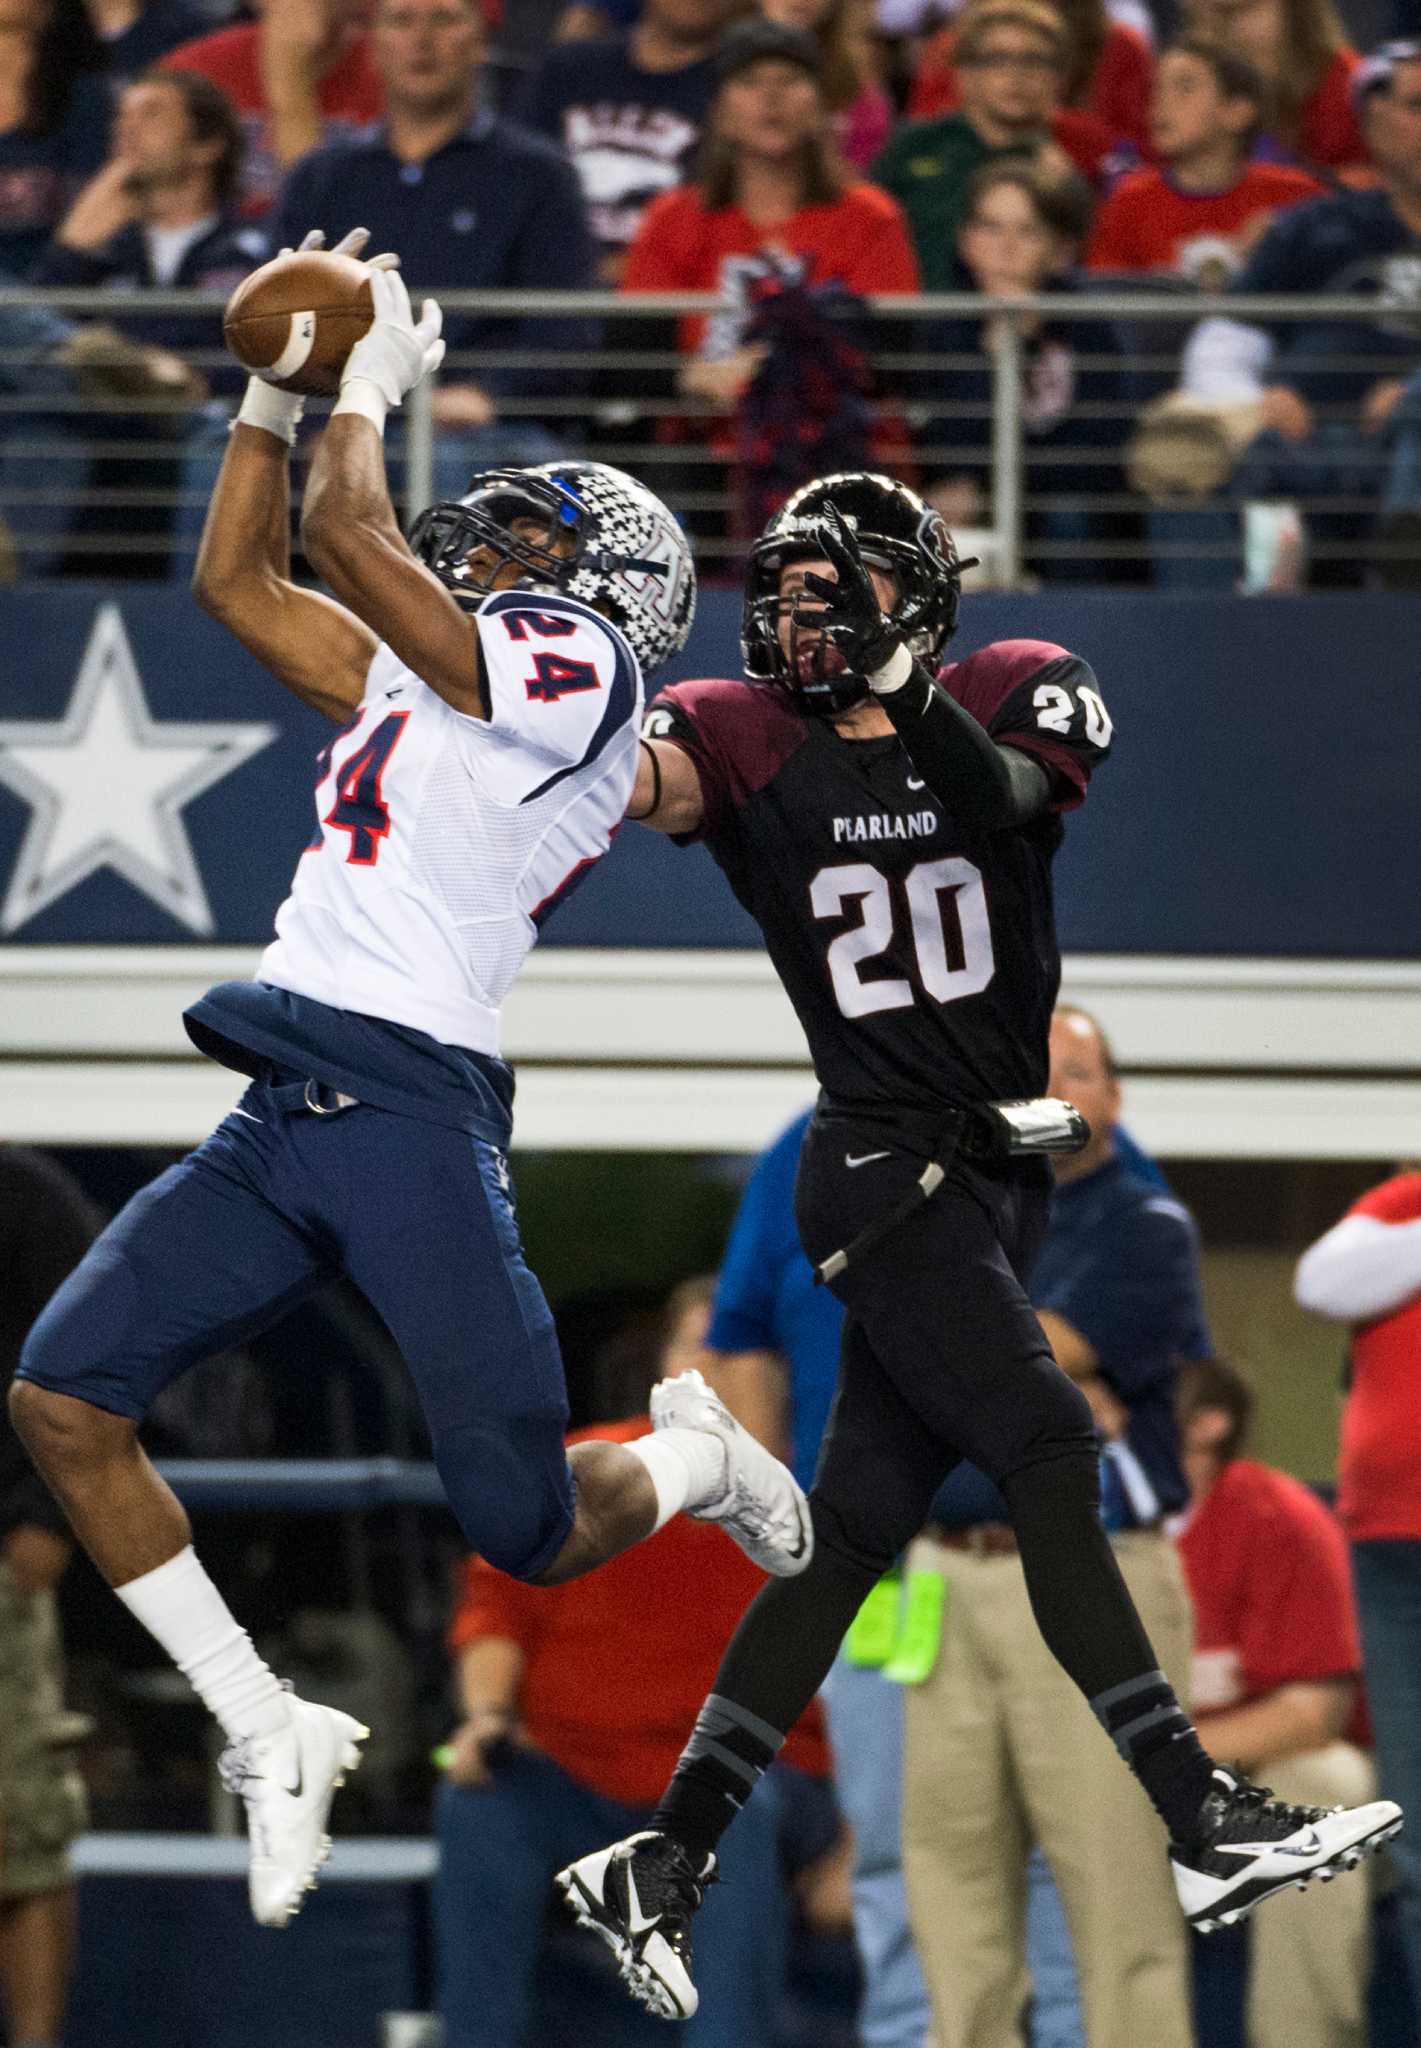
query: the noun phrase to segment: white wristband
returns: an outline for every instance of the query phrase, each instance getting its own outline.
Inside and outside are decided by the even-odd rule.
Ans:
[[[332,417],[344,414],[355,414],[368,420],[383,438],[389,405],[385,395],[373,380],[359,376],[347,379],[342,385],[339,396],[333,408]]]
[[[302,415],[305,401],[301,394],[284,391],[269,384],[256,374],[249,379],[237,416],[237,422],[260,429],[292,445],[295,439],[296,428]]]
[[[899,643],[886,664],[867,678],[873,693],[880,695],[890,694],[902,688],[913,674],[914,658],[906,643]]]

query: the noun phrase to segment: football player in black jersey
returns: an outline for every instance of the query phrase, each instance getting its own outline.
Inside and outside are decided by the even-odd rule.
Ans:
[[[1027,640],[1001,641],[943,669],[939,658],[957,620],[961,568],[948,529],[910,490],[885,478],[854,473],[805,486],[772,521],[752,554],[744,613],[745,681],[699,681],[665,688],[650,707],[631,815],[683,839],[702,837],[754,918],[806,1032],[822,1091],[800,1163],[796,1216],[806,1253],[847,1309],[838,1389],[810,1501],[817,1542],[807,1570],[764,1587],[742,1620],[651,1828],[572,1864],[557,1880],[573,1911],[613,1946],[633,1994],[670,2020],[694,2013],[689,1921],[715,1871],[715,1844],[823,1680],[861,1601],[925,1521],[934,1492],[962,1456],[996,1480],[1010,1508],[1033,1610],[1045,1638],[1160,1811],[1185,1915],[1202,1929],[1234,1920],[1274,1890],[1349,1866],[1400,1826],[1400,1809],[1385,1801],[1337,1814],[1284,1805],[1211,1762],[1158,1666],[1098,1517],[1098,1446],[1086,1397],[1055,1361],[1023,1287],[1045,1224],[1051,1174],[1043,1151],[1071,1142],[1063,1106],[1040,1103],[1059,968],[1049,879],[1063,824],[1110,748],[1111,723],[1089,665],[1058,646]]]

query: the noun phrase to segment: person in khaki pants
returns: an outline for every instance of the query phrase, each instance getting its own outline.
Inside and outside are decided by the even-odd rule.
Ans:
[[[1041,1642],[1006,1513],[993,1517],[982,1502],[980,1475],[954,1476],[935,1504],[935,1521],[912,1548],[911,1567],[941,1575],[946,1597],[936,1662],[906,1697],[903,1854],[913,1932],[933,2003],[935,2048],[1023,2048],[1022,2015],[1031,1991],[1023,1953],[1027,1866],[1033,1843],[1045,1850],[1069,1926],[1088,2048],[1192,2048],[1187,1940],[1157,1818],[1120,1770],[1099,1723]],[[1058,1186],[1050,1225],[1030,1294],[1059,1364],[1086,1390],[1103,1431],[1102,1512],[1122,1574],[1174,1689],[1186,1699],[1193,1625],[1182,1569],[1162,1522],[1186,1500],[1173,1407],[1178,1358],[1206,1352],[1194,1225],[1169,1192],[1118,1154],[1115,1127],[1121,1097],[1110,1045],[1094,1019],[1063,1006],[1052,1021],[1050,1092],[1075,1102],[1094,1132],[1084,1152],[1055,1162]]]
[[[1210,1749],[1268,1780],[1280,1798],[1310,1805],[1350,1804],[1375,1798],[1376,1772],[1370,1756],[1351,1739],[1358,1717],[1361,1652],[1344,1534],[1335,1516],[1312,1491],[1285,1473],[1242,1455],[1252,1415],[1252,1390],[1231,1366],[1211,1359],[1185,1368],[1179,1393],[1191,1506],[1178,1540],[1197,1614],[1192,1707]],[[1362,2048],[1367,2038],[1367,1991],[1371,1962],[1372,1887],[1359,1884],[1285,1894],[1250,1924],[1247,2032],[1249,2048]]]

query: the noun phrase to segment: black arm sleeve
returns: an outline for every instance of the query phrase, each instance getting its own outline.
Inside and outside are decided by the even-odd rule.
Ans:
[[[1046,771],[1019,748],[999,746],[973,716],[938,687],[918,663],[902,688],[876,698],[887,712],[924,784],[955,819],[970,831],[989,832],[1022,825],[1046,809],[1051,785]]]

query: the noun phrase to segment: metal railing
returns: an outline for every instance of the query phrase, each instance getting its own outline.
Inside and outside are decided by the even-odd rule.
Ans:
[[[990,303],[972,293],[874,300],[857,414],[821,447],[806,443],[807,473],[840,466],[856,435],[862,460],[940,492],[987,558],[987,580],[1007,588],[1038,580],[1237,586],[1250,527],[1245,507],[1258,500],[1295,505],[1323,580],[1358,580],[1388,558],[1406,582],[1421,550],[1406,522],[1378,534],[1379,515],[1395,508],[1399,427],[1367,433],[1357,418],[1363,383],[1406,378],[1421,361],[1421,340],[1400,323],[1388,353],[1288,359],[1352,387],[1344,402],[1317,408],[1318,435],[1304,445],[1270,444],[1276,461],[1259,465],[1260,444],[1228,451],[1212,491],[1142,490],[1132,458],[1153,402],[1178,385],[1180,348],[1194,323],[1213,314],[1287,330],[1301,323],[1378,324],[1380,310],[1359,298],[1206,298],[1183,291],[1091,289]],[[0,546],[8,537],[12,574],[187,575],[220,455],[237,374],[217,341],[220,298],[188,291],[139,294],[3,288],[0,303]],[[476,351],[451,349],[438,384],[478,381],[499,391],[498,424],[479,433],[440,425],[434,384],[419,387],[388,436],[392,481],[406,516],[458,489],[473,466],[579,452],[632,469],[658,490],[686,524],[705,571],[730,575],[771,500],[773,485],[797,480],[782,458],[797,431],[793,394],[773,408],[707,402],[680,389],[676,320],[726,309],[719,294],[439,292],[454,338],[460,322],[502,323]],[[154,315],[211,315],[213,345],[184,351],[185,365],[219,395],[207,402],[143,387],[142,363],[124,358],[72,371],[49,349],[14,345],[14,317],[41,307],[69,323],[104,322],[132,335]],[[532,316],[601,322],[596,348],[519,348],[509,329]],[[1089,323],[1085,346],[1043,361],[1041,322],[1059,343]],[[990,317],[994,346],[983,354],[977,340]]]

